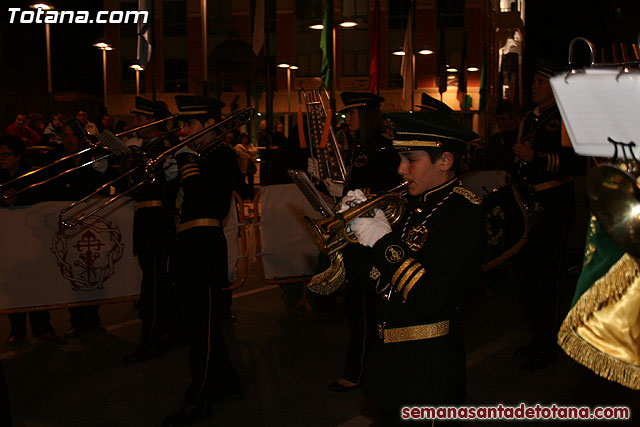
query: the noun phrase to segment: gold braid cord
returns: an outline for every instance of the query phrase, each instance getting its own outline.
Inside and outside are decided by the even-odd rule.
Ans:
[[[570,311],[560,328],[558,335],[558,343],[567,354],[579,363],[605,378],[632,389],[640,390],[640,341],[638,337],[640,330],[640,261],[626,253],[614,264],[606,274],[595,282],[580,298]]]
[[[328,269],[318,274],[314,275],[307,285],[308,289],[320,295],[329,295],[341,287],[345,280],[345,271],[342,252],[336,252],[330,256],[330,265]]]

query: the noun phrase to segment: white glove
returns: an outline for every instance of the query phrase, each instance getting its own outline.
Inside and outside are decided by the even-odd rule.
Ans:
[[[165,160],[163,164],[163,168],[166,180],[167,181],[171,181],[175,179],[177,177],[178,173],[177,161],[174,157],[170,157]]]
[[[317,159],[310,157],[308,159],[308,166],[307,171],[308,175],[309,175],[317,180],[321,179],[320,178],[319,165]]]
[[[392,231],[389,222],[381,209],[375,209],[375,215],[373,218],[359,217],[350,223],[350,228],[356,235],[360,244],[371,247],[381,238]]]
[[[343,193],[344,185],[342,184],[337,183],[333,181],[329,178],[325,178],[323,181],[330,195],[334,197],[341,197]]]
[[[341,206],[338,211],[339,214],[354,206],[359,203],[363,202],[367,200],[367,198],[361,190],[357,189],[348,191],[346,195],[342,198],[341,202]]]
[[[175,155],[177,155],[181,153],[188,153],[196,155],[199,155],[193,150],[186,145],[176,151]]]
[[[102,174],[105,173],[108,167],[108,162],[106,159],[102,159],[98,161],[91,164],[94,170]]]

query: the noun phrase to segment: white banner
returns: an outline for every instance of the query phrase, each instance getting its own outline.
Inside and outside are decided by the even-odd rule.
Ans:
[[[29,206],[0,208],[0,309],[53,305],[133,295],[140,293],[141,272],[137,261],[132,252],[132,233],[133,205],[128,198],[124,198],[82,224],[66,230],[58,229],[58,212],[71,203],[58,201],[44,202]]]
[[[316,261],[319,252],[312,239],[304,223],[304,216],[306,215],[312,218],[319,218],[320,214],[314,210],[295,184],[282,184],[262,187],[260,191],[260,200],[262,208],[261,222],[262,244],[262,257],[264,269],[264,275],[266,279],[294,277],[313,274]]]

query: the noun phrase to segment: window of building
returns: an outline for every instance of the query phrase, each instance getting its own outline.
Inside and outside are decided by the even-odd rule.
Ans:
[[[163,34],[166,36],[178,36],[187,34],[187,5],[186,0],[174,0],[170,1],[164,1],[162,4],[163,11],[162,15],[163,29]]]
[[[342,16],[345,18],[363,19],[367,19],[369,10],[369,0],[343,0],[342,5]]]
[[[388,64],[389,68],[388,77],[388,86],[390,89],[401,88],[403,84],[401,73],[402,56],[393,55],[392,52],[403,48],[406,29],[411,8],[411,3],[409,0],[389,1],[389,20],[388,43],[388,50],[387,54],[389,59]],[[412,24],[415,29],[415,16]]]
[[[445,28],[458,27],[464,27],[464,22],[465,0],[437,0],[437,22],[438,28],[443,24]]]
[[[406,27],[407,19],[411,6],[411,0],[395,0],[389,2],[389,30],[398,29],[403,29]]]
[[[162,6],[163,38],[162,47],[164,79],[163,86],[165,92],[188,92],[188,63],[187,58],[188,54],[187,33],[187,9],[185,0],[173,0],[171,1],[163,1]]]
[[[180,58],[178,59],[164,59],[164,92],[188,92],[187,65],[187,58]]]
[[[323,0],[296,0],[296,34],[295,38],[296,50],[296,64],[299,68],[296,72],[296,76],[301,77],[311,77],[320,76],[321,69],[322,53],[320,46],[321,31],[310,29],[307,26],[322,22],[324,4]]]
[[[232,0],[216,0],[207,2],[207,34],[230,34],[234,31],[232,17]]]
[[[342,31],[342,75],[346,77],[369,76],[369,42],[367,29],[350,29]]]

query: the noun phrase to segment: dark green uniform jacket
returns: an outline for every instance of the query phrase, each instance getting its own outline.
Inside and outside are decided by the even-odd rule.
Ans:
[[[456,177],[446,183],[419,196],[409,198],[405,215],[392,232],[378,241],[372,250],[375,267],[370,275],[379,277],[379,285],[389,283],[390,287],[378,296],[379,332],[385,338],[377,343],[370,363],[365,372],[364,393],[393,418],[401,406],[413,404],[427,405],[458,404],[463,401],[465,389],[465,353],[457,319],[458,306],[470,282],[478,270],[485,246],[485,225],[478,198],[461,187]],[[421,334],[441,336],[420,339]],[[440,325],[435,327],[420,327],[433,324]],[[443,326],[448,321],[448,333]]]

